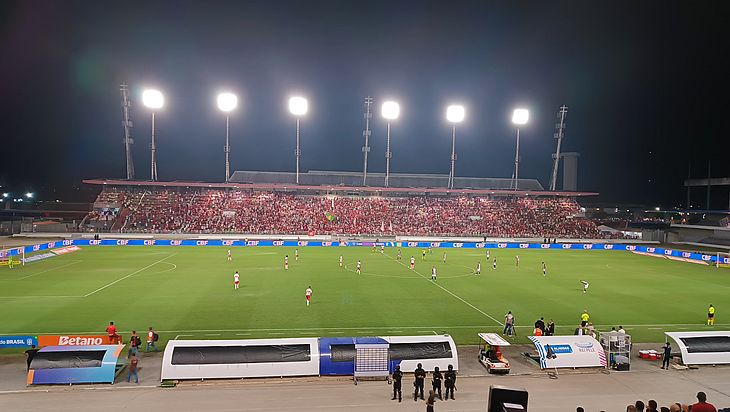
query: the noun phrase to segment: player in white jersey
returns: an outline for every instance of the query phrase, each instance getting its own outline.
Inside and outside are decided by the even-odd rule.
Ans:
[[[359,259],[357,262],[356,270],[357,274],[361,274],[361,262]]]
[[[295,249],[295,261],[298,261],[299,257],[299,254],[298,249]]]
[[[307,286],[309,287],[305,290],[306,306],[309,306],[310,304],[312,293],[312,291],[311,286]]]
[[[544,261],[543,260],[542,265],[543,276],[546,276],[546,265]]]
[[[344,256],[340,255],[339,260],[339,267],[342,268],[343,268],[343,257]]]
[[[240,280],[239,273],[237,270],[234,275],[234,288],[235,290],[239,289],[239,282]]]
[[[228,249],[227,254],[227,261],[230,262],[232,261],[232,256],[231,251],[232,250]]]
[[[486,256],[487,262],[490,258],[490,251],[488,250],[486,250]]]
[[[516,255],[515,258],[516,263],[516,267],[519,267],[520,259],[518,255]]]
[[[478,275],[482,274],[481,273],[481,266],[480,262],[478,262],[476,268],[475,274]]]
[[[413,257],[411,257],[410,262],[410,269],[413,270],[414,270],[415,264],[415,258]]]
[[[288,255],[286,255],[285,258],[284,262],[285,270],[288,270],[289,266]]]
[[[384,245],[381,245],[380,248],[381,255],[382,254],[384,253]]]
[[[432,269],[431,276],[431,280],[434,281],[436,280],[437,272],[437,270],[435,266],[433,266]]]
[[[581,285],[582,283],[583,289],[583,290],[584,295],[587,291],[589,286],[589,282],[588,282],[584,280],[580,280]]]

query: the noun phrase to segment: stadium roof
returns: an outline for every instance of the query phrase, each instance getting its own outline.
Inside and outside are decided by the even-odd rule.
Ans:
[[[526,196],[564,196],[573,197],[594,196],[599,194],[592,192],[574,192],[534,190],[482,189],[448,189],[444,187],[438,188],[395,188],[330,185],[305,185],[266,183],[215,183],[184,181],[155,182],[149,181],[131,181],[119,179],[86,179],[82,183],[94,185],[123,186],[150,187],[179,188],[205,188],[255,190],[284,191],[339,192],[377,194],[381,195],[386,194],[416,194],[471,195]]]

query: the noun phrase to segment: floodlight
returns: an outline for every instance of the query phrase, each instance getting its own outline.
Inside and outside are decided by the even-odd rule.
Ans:
[[[306,98],[296,96],[289,99],[289,109],[290,113],[296,116],[301,116],[306,114],[308,110],[308,103]]]
[[[29,198],[30,199],[34,197],[34,194],[32,192],[28,192],[25,194],[26,198]]]
[[[163,107],[164,103],[164,98],[163,94],[159,91],[154,89],[148,89],[143,91],[142,97],[143,103],[146,107],[153,109],[159,109]]]
[[[238,101],[237,96],[232,93],[227,92],[223,93],[220,93],[217,98],[217,104],[219,109],[224,112],[230,112],[235,109],[236,109]]]
[[[517,125],[523,125],[527,124],[529,117],[529,113],[527,109],[518,108],[513,111],[512,122]]]
[[[446,116],[448,121],[452,123],[458,123],[462,122],[465,116],[465,108],[461,105],[451,105],[447,107]]]
[[[398,118],[400,110],[398,102],[391,101],[387,101],[383,103],[381,111],[382,117],[388,120],[394,120]]]
[[[8,192],[4,192],[2,195],[3,198],[7,198],[9,197],[9,193]]]

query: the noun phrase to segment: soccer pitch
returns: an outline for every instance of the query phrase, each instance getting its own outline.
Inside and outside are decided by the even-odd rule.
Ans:
[[[273,338],[280,337],[450,334],[461,344],[477,343],[477,331],[501,331],[505,313],[510,310],[515,314],[520,342],[526,342],[536,318],[555,319],[558,334],[573,334],[582,310],[587,309],[596,328],[603,331],[622,324],[636,341],[662,342],[664,330],[705,330],[706,307],[712,302],[717,308],[718,329],[724,328],[723,305],[730,290],[730,274],[724,269],[614,251],[489,249],[492,258],[498,258],[496,271],[482,249],[435,249],[422,260],[421,249],[402,248],[403,260],[396,260],[397,248],[386,248],[384,254],[366,247],[301,247],[296,261],[294,247],[233,247],[233,262],[227,262],[225,247],[129,247],[85,247],[77,252],[11,269],[0,268],[0,304],[3,308],[0,335],[78,333],[102,334],[111,320],[124,332],[155,327],[164,342],[169,339]],[[311,306],[306,307],[304,293],[310,284],[314,292]],[[241,275],[241,288],[234,291],[233,274],[237,269]],[[432,265],[438,269],[437,282],[430,281]],[[580,279],[590,282],[588,293],[583,294]],[[355,273],[357,259],[362,260],[362,274]],[[415,271],[408,268],[411,255],[416,259]],[[475,276],[474,268],[481,261],[481,275]],[[547,263],[547,276],[542,276],[542,260]],[[289,270],[284,269],[284,256],[289,255]],[[343,256],[345,268],[339,268],[339,255]],[[515,263],[515,254],[520,256],[519,268]]]

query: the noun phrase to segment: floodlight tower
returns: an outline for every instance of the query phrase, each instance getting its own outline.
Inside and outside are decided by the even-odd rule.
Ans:
[[[568,107],[563,104],[558,111],[557,116],[560,121],[556,125],[556,132],[553,137],[557,140],[557,145],[556,152],[554,156],[554,160],[551,179],[550,188],[551,191],[555,191],[557,186],[557,178],[559,166],[560,158],[560,153],[562,140],[564,136],[565,126],[565,120],[567,115]]]
[[[122,123],[124,134],[123,142],[125,146],[127,180],[133,180],[135,175],[131,146],[134,142],[131,136],[131,129],[133,126],[129,113],[131,103],[129,99],[129,90],[127,85],[123,83],[120,86],[120,90],[122,97],[122,103],[123,119]]]
[[[455,167],[455,162],[457,158],[455,151],[455,128],[457,123],[461,123],[465,116],[465,108],[461,105],[451,105],[447,107],[446,116],[447,120],[452,124],[452,139],[451,162],[451,166],[448,183],[448,189],[454,189]]]
[[[390,132],[391,120],[396,120],[399,116],[400,111],[398,103],[393,101],[387,101],[383,103],[381,110],[382,117],[387,120],[387,129],[386,152],[385,156],[386,158],[386,170],[384,186],[388,188],[389,184],[390,161],[392,157],[392,153],[390,150]]]
[[[306,115],[308,108],[308,103],[307,99],[297,96],[289,98],[289,110],[292,115],[296,116],[296,148],[295,152],[296,158],[296,184],[299,184],[300,162],[300,117]]]
[[[226,114],[226,137],[224,149],[225,157],[225,182],[228,183],[230,176],[230,167],[229,156],[230,152],[229,137],[229,118],[230,112],[237,108],[238,100],[235,94],[228,92],[218,94],[217,103],[219,109]]]
[[[144,105],[152,110],[151,121],[151,142],[150,146],[151,154],[151,180],[156,182],[157,178],[156,150],[155,139],[155,111],[162,108],[164,105],[164,96],[160,91],[153,89],[148,89],[143,91],[142,98]]]
[[[373,103],[373,98],[369,96],[364,99],[365,113],[364,111],[365,125],[365,129],[363,130],[363,134],[365,141],[365,143],[362,149],[364,156],[363,182],[363,186],[367,186],[367,176],[368,154],[370,150],[369,143],[369,139],[371,132],[369,126],[369,122],[372,117],[371,107]]]
[[[520,143],[520,126],[527,124],[529,117],[529,113],[527,109],[518,108],[513,111],[512,122],[514,124],[517,126],[516,131],[516,146],[515,167],[513,176],[514,186],[514,191],[518,190],[519,166],[520,159],[519,155]]]

